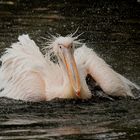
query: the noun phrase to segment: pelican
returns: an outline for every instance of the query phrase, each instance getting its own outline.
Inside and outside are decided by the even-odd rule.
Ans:
[[[86,44],[82,44],[78,39],[78,36],[74,37],[74,34],[71,34],[64,37],[59,35],[60,36],[52,36],[45,48],[45,55],[42,54],[39,48],[34,41],[30,39],[28,35],[22,35],[18,37],[19,42],[11,44],[11,47],[6,49],[5,53],[1,56],[0,81],[0,97],[6,97],[15,99],[19,100],[32,101],[40,101],[44,100],[47,101],[51,100],[55,98],[74,99],[89,99],[93,96],[89,89],[85,79],[88,74],[93,78],[95,82],[102,90],[106,95],[117,96],[129,96],[134,97],[132,92],[132,88],[140,89],[137,85],[133,83],[118,73],[113,70],[110,66],[91,49],[86,46]],[[51,60],[51,56],[55,56],[57,58],[55,62]],[[77,46],[81,46],[77,48]]]

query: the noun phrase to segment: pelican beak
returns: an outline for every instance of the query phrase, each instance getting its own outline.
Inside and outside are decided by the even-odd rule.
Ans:
[[[81,87],[80,83],[80,79],[78,71],[75,60],[70,48],[68,48],[64,47],[63,50],[64,63],[65,63],[69,79],[72,86],[77,96],[80,97],[80,91]]]

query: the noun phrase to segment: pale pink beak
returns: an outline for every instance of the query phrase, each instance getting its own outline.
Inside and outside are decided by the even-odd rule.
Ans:
[[[65,63],[68,75],[71,85],[73,88],[77,96],[80,97],[80,89],[81,91],[80,79],[78,71],[74,57],[71,52],[70,48],[68,48],[64,47],[63,50],[64,63]]]

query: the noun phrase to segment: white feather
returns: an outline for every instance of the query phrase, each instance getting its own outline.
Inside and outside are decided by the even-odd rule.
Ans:
[[[85,67],[87,74],[90,74],[97,83],[103,90],[106,93],[113,96],[131,96],[133,97],[130,86],[132,86],[138,89],[140,88],[135,84],[130,81],[121,75],[116,72],[102,59],[91,49],[87,48],[85,44],[80,48],[79,48],[75,51],[75,55],[76,61],[79,65],[83,65],[83,67]]]
[[[49,85],[53,83],[55,84],[55,78],[58,77],[57,81],[61,79],[57,76],[62,74],[60,72],[59,74],[60,68],[58,67],[59,66],[52,63],[48,59],[48,61],[44,59],[44,57],[37,46],[36,46],[35,42],[28,37],[28,35],[23,35],[18,37],[19,41],[19,42],[12,44],[11,48],[8,48],[3,56],[2,56],[1,60],[2,62],[2,66],[0,70],[1,82],[1,88],[5,88],[4,89],[0,94],[0,96],[5,96],[16,99],[29,100],[37,101],[42,100],[46,100],[46,90],[50,92],[49,86],[46,87],[46,85]],[[56,69],[55,73],[52,73],[53,69]]]
[[[0,69],[0,89],[5,89],[1,92],[0,93],[0,97],[6,97],[23,100],[30,101],[50,100],[57,97],[60,98],[78,98],[73,94],[71,94],[71,87],[69,83],[68,77],[66,73],[59,65],[60,64],[55,64],[51,61],[50,61],[49,57],[45,58],[40,51],[38,46],[36,45],[34,41],[30,39],[28,35],[23,35],[18,38],[19,42],[12,44],[11,47],[6,50],[4,55],[1,57],[2,65]],[[65,38],[56,38],[55,42],[51,42],[56,43],[57,41],[61,43],[72,43],[73,39],[69,37]],[[82,88],[85,94],[82,94],[81,98],[89,98],[91,94],[85,92],[90,90],[86,87],[86,88]],[[53,43],[49,46],[52,47]]]

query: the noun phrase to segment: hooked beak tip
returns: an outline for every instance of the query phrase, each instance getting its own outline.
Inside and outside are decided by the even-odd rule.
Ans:
[[[80,97],[80,90],[76,92],[77,97]]]

